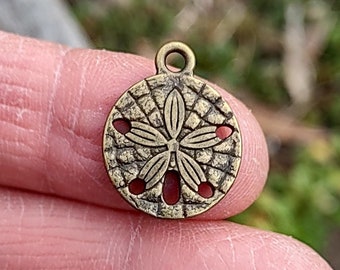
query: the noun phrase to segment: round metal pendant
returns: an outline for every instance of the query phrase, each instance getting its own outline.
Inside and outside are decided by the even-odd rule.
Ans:
[[[109,114],[105,126],[103,142],[103,150],[105,163],[108,174],[114,185],[121,195],[134,207],[156,217],[173,219],[190,217],[203,213],[219,202],[226,194],[236,178],[241,163],[241,137],[237,121],[230,107],[217,91],[193,75],[193,71],[195,64],[195,58],[191,49],[181,42],[171,42],[163,46],[158,52],[156,58],[157,74],[141,81],[129,88],[118,100]],[[169,70],[165,62],[170,53],[178,53],[185,58],[185,67],[180,71],[176,72]]]

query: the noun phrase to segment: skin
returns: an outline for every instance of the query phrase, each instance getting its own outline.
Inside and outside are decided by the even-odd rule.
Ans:
[[[268,156],[264,137],[258,124],[249,110],[239,101],[224,91],[215,86],[229,103],[239,121],[243,140],[243,159],[237,179],[226,197],[216,206],[207,212],[195,218],[184,220],[162,220],[151,217],[137,211],[124,201],[113,187],[104,168],[101,148],[103,127],[108,113],[119,96],[133,84],[148,76],[155,74],[153,61],[132,55],[102,51],[75,49],[0,32],[0,206],[0,264],[3,269],[163,269],[331,269],[327,263],[312,249],[288,236],[256,229],[222,220],[245,210],[259,195],[265,183],[268,169]]]

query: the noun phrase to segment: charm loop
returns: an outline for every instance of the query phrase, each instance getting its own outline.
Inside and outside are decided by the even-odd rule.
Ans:
[[[156,60],[155,60],[157,71],[158,74],[165,73],[175,74],[182,73],[186,75],[193,76],[193,70],[195,67],[195,56],[191,49],[186,45],[184,43],[178,42],[172,42],[164,45],[160,48],[156,56]],[[180,71],[176,72],[171,71],[167,66],[166,62],[166,58],[172,53],[177,53],[181,55],[184,59],[185,61],[185,65]]]
[[[203,213],[218,203],[227,193],[237,176],[242,156],[242,140],[237,121],[231,108],[218,92],[204,82],[193,76],[193,70],[195,66],[195,57],[190,48],[181,42],[172,42],[165,45],[158,51],[155,62],[158,73],[141,81],[132,86],[119,98],[109,114],[104,128],[103,147],[104,160],[109,177],[120,194],[134,207],[155,217],[176,219],[190,217]],[[172,53],[179,53],[185,60],[185,67],[178,72],[171,71],[166,64],[166,57]]]

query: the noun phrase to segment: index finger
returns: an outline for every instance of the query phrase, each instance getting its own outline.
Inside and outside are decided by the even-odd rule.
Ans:
[[[1,100],[0,127],[2,131],[0,137],[1,185],[45,193],[125,210],[132,210],[131,206],[122,199],[112,186],[103,165],[101,145],[103,127],[108,113],[119,96],[133,84],[155,73],[153,61],[128,54],[89,50],[74,50],[53,44],[2,33],[0,37],[1,43],[0,52],[0,78]],[[244,210],[255,200],[263,188],[268,168],[268,157],[264,137],[256,121],[249,110],[243,104],[226,92],[216,87],[231,106],[239,123],[243,141],[243,156],[238,176],[226,197],[216,206],[204,214],[199,218],[219,219],[231,216]]]

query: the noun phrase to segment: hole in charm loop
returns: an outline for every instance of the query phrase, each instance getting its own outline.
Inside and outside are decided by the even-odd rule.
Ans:
[[[184,56],[179,52],[172,52],[167,55],[166,54],[165,64],[166,68],[170,71],[174,73],[180,73],[185,67],[187,63],[185,56]],[[178,66],[179,67],[175,67],[171,66],[171,63],[175,63],[173,62],[180,63]]]
[[[129,120],[125,119],[117,119],[113,121],[112,124],[116,130],[120,133],[124,135],[130,131],[131,129],[131,124]]]
[[[178,42],[173,42],[165,44],[161,47],[157,53],[155,62],[158,74],[163,73],[172,73],[174,74],[179,73],[188,75],[192,76],[193,74],[193,70],[195,66],[195,58],[194,54],[190,48],[186,45],[184,43]],[[179,71],[177,72],[172,71],[174,70],[170,70],[166,63],[167,57],[173,53],[177,53],[181,55],[184,59],[185,60],[185,64],[183,68]]]

